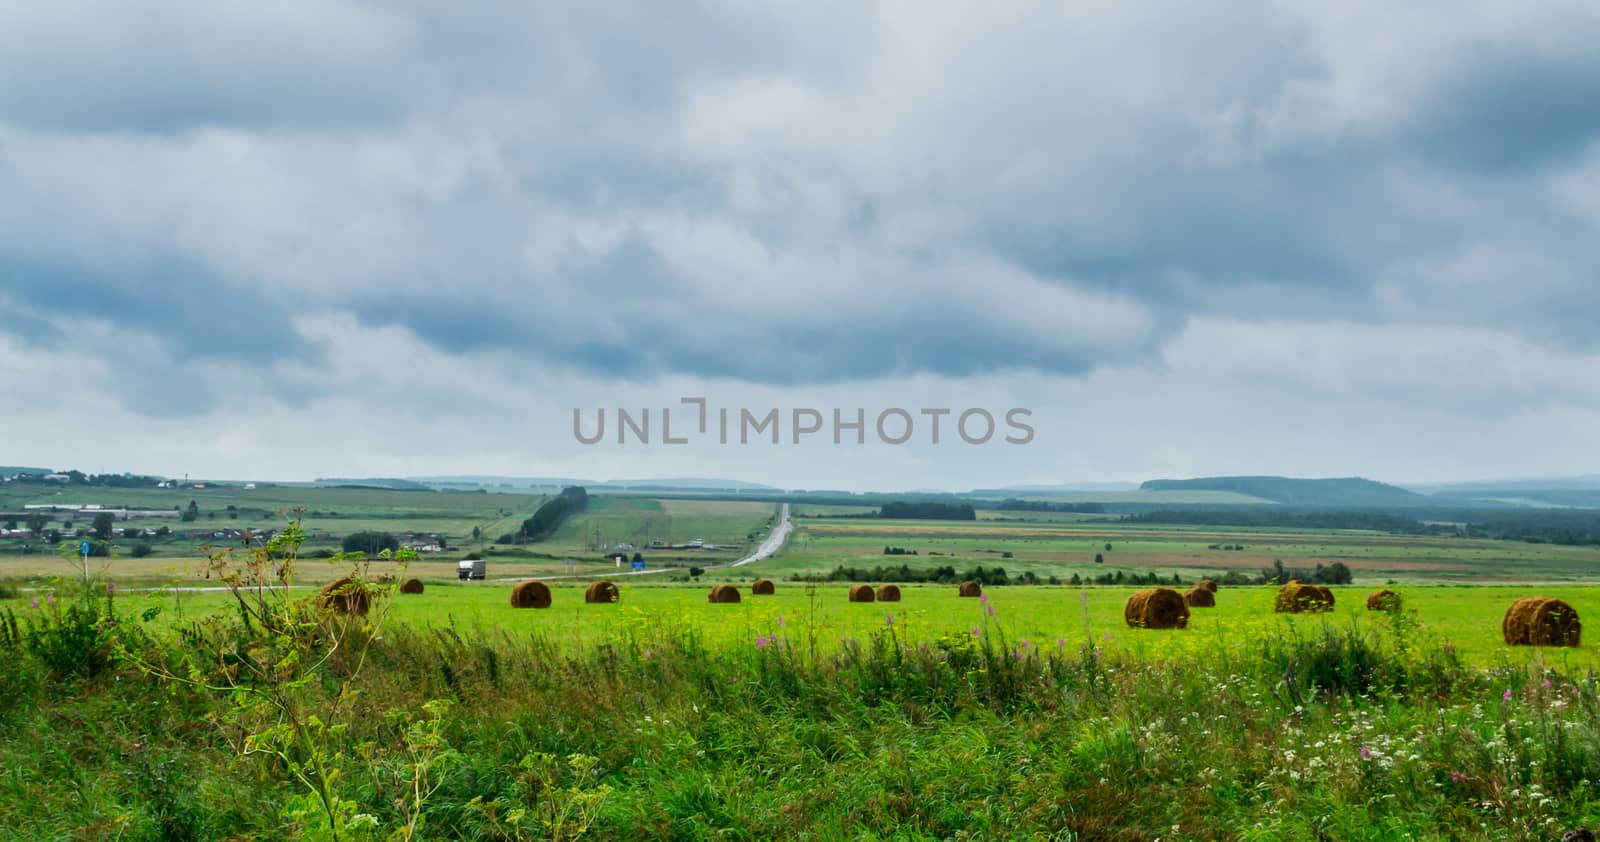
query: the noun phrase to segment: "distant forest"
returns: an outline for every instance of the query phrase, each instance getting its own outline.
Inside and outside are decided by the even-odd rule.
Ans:
[[[976,519],[976,513],[972,504],[960,503],[918,502],[885,502],[881,507],[877,517],[888,519],[923,519],[972,521]]]
[[[1411,535],[1450,535],[1564,545],[1600,545],[1600,510],[1531,510],[1475,509],[1421,510],[1414,516],[1363,511],[1302,511],[1253,507],[1248,509],[1211,510],[1207,509],[1162,510],[1122,516],[1122,522],[1139,523],[1271,528],[1356,529]]]

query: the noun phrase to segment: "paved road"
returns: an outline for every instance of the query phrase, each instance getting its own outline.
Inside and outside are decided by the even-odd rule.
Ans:
[[[790,504],[784,502],[782,506],[780,523],[757,549],[754,553],[745,558],[733,563],[728,567],[739,567],[768,558],[777,552],[787,540],[792,529],[792,522],[790,516]]]
[[[792,531],[793,526],[790,511],[790,504],[784,503],[781,508],[780,522],[754,552],[744,558],[726,565],[707,565],[704,569],[714,569],[740,567],[771,557],[784,545]],[[549,576],[531,577],[543,581],[575,579],[593,579],[611,576],[634,576],[659,574],[671,572],[683,572],[683,568],[670,567],[660,567],[641,571],[618,570],[614,573],[595,573]],[[507,582],[523,581],[530,577],[511,577],[494,579],[488,581]]]
[[[780,522],[754,552],[738,561],[725,565],[708,565],[705,569],[714,569],[740,567],[769,558],[777,552],[786,542],[792,531],[790,504],[784,503],[781,509]],[[544,581],[572,579],[593,579],[611,576],[631,576],[661,574],[671,572],[683,572],[683,568],[660,567],[641,571],[619,570],[614,573],[595,573],[553,576],[531,577]],[[128,590],[147,591],[151,590],[168,591],[180,590],[190,592],[227,591],[225,586],[181,587],[140,588]],[[513,582],[524,581],[527,577],[510,577],[487,580],[497,582]],[[316,586],[294,586],[309,589]]]

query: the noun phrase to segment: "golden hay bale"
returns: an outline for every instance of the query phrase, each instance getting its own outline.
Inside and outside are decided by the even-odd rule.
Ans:
[[[1564,646],[1575,647],[1581,644],[1581,623],[1576,610],[1562,600],[1533,597],[1518,599],[1509,609],[1502,623],[1503,638],[1508,645]]]
[[[424,591],[424,585],[420,579],[414,578],[409,578],[402,583],[399,588],[399,592],[403,594],[422,594]]]
[[[1335,604],[1335,599],[1330,589],[1325,586],[1304,584],[1296,580],[1293,580],[1281,587],[1275,601],[1274,611],[1280,613],[1332,612]]]
[[[738,603],[742,600],[740,593],[736,587],[725,584],[718,584],[711,589],[707,600],[712,603]]]
[[[322,588],[317,597],[317,604],[324,609],[346,615],[367,615],[370,604],[369,593],[364,585],[348,576],[329,583]]]
[[[1183,596],[1170,588],[1153,588],[1139,591],[1131,595],[1125,604],[1125,621],[1130,627],[1153,629],[1181,629],[1186,627],[1190,612]]]
[[[552,595],[549,587],[542,582],[536,581],[524,581],[515,586],[511,593],[511,605],[516,608],[548,608],[552,603]]]
[[[1366,601],[1366,608],[1370,611],[1399,611],[1403,605],[1400,595],[1388,589],[1382,589],[1369,595]]]
[[[863,584],[858,584],[852,586],[849,590],[849,602],[859,602],[870,603],[875,601],[875,596],[874,591],[871,586]]]
[[[881,602],[899,602],[901,599],[901,591],[897,585],[886,583],[878,587],[876,591],[876,601]]]
[[[959,587],[959,597],[979,597],[982,593],[982,589],[978,582],[971,581],[963,581]]]
[[[1189,607],[1215,607],[1215,597],[1213,591],[1197,585],[1184,593],[1184,600]]]
[[[1204,579],[1197,583],[1196,587],[1204,589],[1214,594],[1218,591],[1218,585],[1214,580],[1208,579]]]
[[[607,580],[602,580],[589,584],[585,593],[585,603],[617,603],[620,598],[619,590],[615,584]]]
[[[757,580],[752,584],[751,591],[753,595],[775,595],[775,584],[770,580],[762,578]]]

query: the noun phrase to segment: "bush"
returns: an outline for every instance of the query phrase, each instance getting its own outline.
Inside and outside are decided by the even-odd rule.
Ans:
[[[82,677],[91,678],[107,670],[113,663],[111,632],[114,622],[111,593],[108,587],[103,602],[98,596],[87,590],[78,598],[69,602],[47,595],[34,615],[27,618],[21,636],[25,649],[60,678]]]
[[[371,556],[376,556],[386,550],[392,553],[399,550],[399,540],[391,533],[372,531],[362,531],[353,533],[345,537],[342,542],[342,550],[348,553],[361,552]]]
[[[150,544],[142,542],[134,545],[129,554],[135,558],[143,558],[152,554],[154,550]]]

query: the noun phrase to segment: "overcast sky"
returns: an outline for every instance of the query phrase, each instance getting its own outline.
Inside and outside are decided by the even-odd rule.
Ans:
[[[1600,28],[1595,2],[1356,2],[780,3],[95,2],[0,0],[0,464],[250,479],[478,473],[590,477],[717,476],[794,487],[905,490],[1260,472],[1410,481],[1600,473]],[[780,409],[781,444],[660,443],[660,409],[688,427],[687,395],[733,411]],[[1002,422],[990,443],[930,442],[923,408],[985,409]],[[831,427],[791,444],[795,407],[867,413],[867,444],[833,444]],[[615,443],[615,408],[652,409],[651,444]],[[894,406],[915,416],[908,444],[881,442],[871,419]],[[575,440],[573,409],[589,428],[601,406],[614,422],[600,445]],[[1005,411],[1028,408],[1031,442],[1003,442]]]

